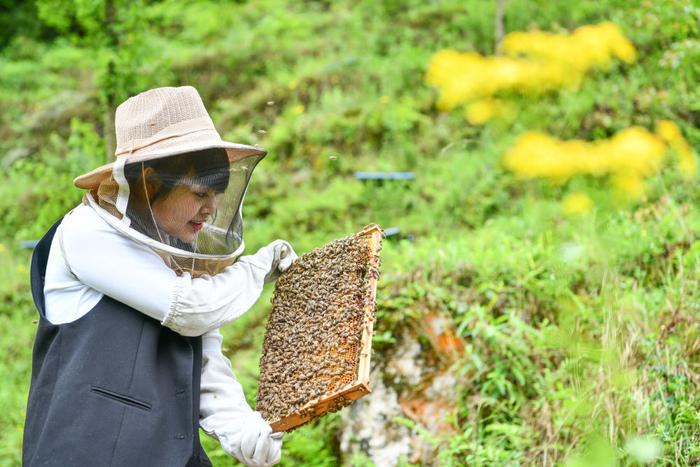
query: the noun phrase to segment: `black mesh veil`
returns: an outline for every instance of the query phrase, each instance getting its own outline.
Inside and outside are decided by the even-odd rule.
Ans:
[[[236,158],[222,148],[212,148],[198,151],[145,160],[130,161],[128,157],[115,163],[111,176],[89,195],[88,201],[104,214],[109,213],[107,220],[132,238],[151,247],[179,274],[187,272],[193,275],[214,274],[233,262],[244,249],[243,234],[242,205],[251,174],[265,153]]]

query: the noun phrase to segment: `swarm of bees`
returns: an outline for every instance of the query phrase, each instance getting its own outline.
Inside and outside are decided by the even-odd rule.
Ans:
[[[278,279],[272,300],[272,310],[267,325],[260,365],[260,377],[256,408],[268,422],[278,422],[294,415],[296,422],[284,425],[287,430],[329,411],[339,410],[370,390],[357,395],[347,391],[363,377],[357,373],[359,368],[368,373],[372,326],[374,318],[376,283],[379,273],[379,256],[381,231],[377,225],[371,225],[354,235],[334,241],[302,256]]]

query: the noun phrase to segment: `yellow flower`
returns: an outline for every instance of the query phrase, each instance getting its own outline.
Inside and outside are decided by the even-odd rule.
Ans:
[[[465,111],[465,116],[468,122],[473,125],[482,125],[491,119],[497,116],[506,114],[507,112],[506,106],[500,101],[496,99],[481,99],[470,104]]]
[[[686,178],[694,178],[697,173],[697,159],[690,145],[683,136],[679,128],[674,122],[667,120],[662,120],[657,123],[656,130],[656,134],[668,144],[675,152],[678,156],[679,160],[679,168]]]
[[[590,197],[583,193],[574,193],[566,196],[562,201],[562,209],[564,213],[571,216],[585,214],[591,211],[593,203]]]
[[[293,106],[291,110],[295,115],[299,115],[304,113],[305,111],[305,106],[301,104],[299,104],[294,106]]]
[[[628,172],[641,175],[649,175],[656,172],[661,168],[666,152],[666,147],[660,139],[643,128],[637,127],[631,127],[620,132],[613,136],[609,143],[602,143],[599,147],[609,152],[610,166],[610,172]]]
[[[660,120],[656,126],[656,133],[665,141],[669,143],[677,139],[682,137],[679,127],[672,121],[668,120]]]
[[[617,174],[612,178],[613,185],[615,189],[626,197],[632,199],[642,199],[644,195],[644,185],[642,177],[632,174]]]
[[[693,151],[689,151],[685,153],[679,153],[679,168],[686,178],[695,178],[697,174],[698,166],[697,158],[695,156],[692,152]]]
[[[390,98],[388,96],[384,95],[380,97],[379,102],[382,104],[387,104],[390,100]]]
[[[6,252],[7,250],[6,246],[4,244],[0,243],[0,254],[2,254]]]

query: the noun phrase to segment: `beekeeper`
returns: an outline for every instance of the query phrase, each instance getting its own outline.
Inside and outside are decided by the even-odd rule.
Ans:
[[[55,224],[37,245],[32,261],[31,277],[32,293],[40,315],[33,355],[33,367],[24,434],[23,461],[25,466],[211,466],[199,442],[198,427],[219,440],[224,450],[247,465],[272,465],[280,460],[282,440],[256,411],[251,410],[223,352],[219,328],[244,314],[258,299],[265,281],[275,280],[297,257],[288,242],[274,241],[251,256],[243,256],[242,203],[253,170],[266,153],[263,149],[222,141],[196,90],[192,87],[157,88],[128,99],[116,110],[117,160],[74,179],[77,187],[87,190],[82,203]]]

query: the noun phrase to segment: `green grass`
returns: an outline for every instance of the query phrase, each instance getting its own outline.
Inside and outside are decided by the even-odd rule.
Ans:
[[[127,22],[119,75],[125,95],[158,85],[193,84],[199,89],[223,137],[268,148],[269,154],[256,171],[246,199],[246,239],[249,252],[277,238],[288,238],[301,253],[374,222],[397,227],[416,240],[385,240],[378,300],[374,365],[381,369],[407,334],[420,341],[424,359],[437,371],[452,370],[459,378],[450,434],[430,433],[409,418],[387,422],[406,426],[435,442],[439,465],[605,465],[636,465],[640,455],[633,438],[646,435],[662,443],[657,465],[692,465],[700,462],[698,283],[700,275],[698,188],[671,168],[649,180],[646,201],[621,205],[596,180],[580,179],[563,186],[517,180],[501,168],[500,156],[523,130],[540,129],[562,138],[601,139],[633,124],[651,128],[658,119],[675,120],[695,149],[700,148],[700,5],[697,1],[631,2],[618,0],[567,2],[508,0],[506,31],[533,29],[560,31],[606,20],[617,22],[638,48],[638,62],[595,73],[578,89],[518,100],[519,117],[508,125],[469,126],[459,113],[441,114],[434,109],[435,93],[422,82],[431,54],[444,47],[493,53],[493,1],[487,0],[421,2],[291,2],[283,0],[243,3],[167,1],[146,4]],[[35,318],[28,287],[28,252],[18,250],[18,240],[36,238],[82,196],[70,180],[104,161],[98,47],[78,23],[63,33],[44,26],[12,39],[0,53],[0,158],[5,178],[0,186],[0,356],[0,465],[18,465]],[[226,349],[251,402],[254,397],[264,319],[269,310],[269,289],[252,312],[224,330]],[[283,465],[336,465],[341,457],[338,439],[342,416],[334,416],[285,436]],[[420,329],[427,310],[447,316],[467,349],[449,368]],[[586,217],[563,216],[558,201],[567,193],[581,189],[591,192],[598,208]],[[418,178],[411,183],[362,184],[352,177],[357,170],[412,170]],[[209,439],[205,445],[216,465],[236,464]],[[359,466],[372,462],[357,453],[347,461]],[[398,393],[411,389],[397,383]]]

